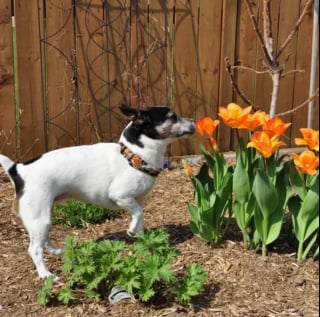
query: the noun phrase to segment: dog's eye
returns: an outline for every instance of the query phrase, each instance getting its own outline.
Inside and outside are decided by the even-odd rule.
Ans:
[[[173,122],[177,122],[178,120],[178,116],[174,113],[170,113],[170,115],[168,116]]]

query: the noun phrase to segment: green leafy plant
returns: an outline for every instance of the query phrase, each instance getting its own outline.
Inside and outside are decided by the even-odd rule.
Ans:
[[[174,262],[179,254],[178,250],[169,246],[168,234],[161,228],[157,230],[138,234],[136,243],[128,245],[120,241],[87,241],[79,244],[74,238],[67,238],[64,259],[63,271],[67,280],[63,287],[59,288],[53,284],[52,279],[47,279],[38,294],[38,302],[44,306],[54,297],[66,305],[76,296],[78,289],[83,290],[86,296],[98,300],[115,285],[120,285],[128,292],[134,294],[142,301],[146,302],[159,293],[171,293],[176,295],[182,304],[187,304],[191,298],[201,292],[207,275],[201,265],[190,265],[185,267],[186,273],[179,276],[173,269]]]
[[[233,187],[234,201],[233,205],[235,218],[238,225],[242,233],[244,246],[247,249],[249,245],[252,247],[256,247],[260,240],[255,229],[254,220],[256,201],[252,189],[254,179],[255,171],[259,164],[259,158],[255,150],[256,149],[247,149],[243,139],[240,139],[236,152],[236,162],[233,177]]]
[[[191,216],[191,228],[194,233],[208,241],[216,239],[221,230],[222,222],[215,219],[216,211],[224,216],[224,203],[220,204],[221,198],[217,202],[216,197],[220,197],[219,184],[223,186],[232,182],[232,187],[225,186],[226,191],[232,190],[233,201],[226,204],[228,209],[233,208],[235,219],[242,233],[244,246],[256,248],[262,245],[262,254],[267,255],[267,246],[279,237],[285,213],[288,207],[291,212],[294,232],[299,242],[297,254],[297,259],[304,259],[316,245],[318,236],[319,220],[318,210],[319,206],[318,177],[319,158],[317,154],[319,150],[319,131],[311,129],[301,129],[304,139],[295,138],[296,145],[306,145],[311,149],[299,155],[292,153],[297,170],[290,172],[292,161],[288,155],[279,155],[279,147],[286,144],[280,139],[291,123],[285,123],[278,117],[270,118],[265,112],[259,111],[251,114],[252,106],[242,109],[239,105],[231,103],[226,107],[219,107],[219,115],[225,124],[234,130],[237,138],[236,161],[234,169],[226,169],[225,164],[222,160],[222,154],[215,153],[216,142],[211,135],[219,122],[208,117],[196,121],[196,129],[199,134],[206,137],[210,144],[214,144],[213,150],[209,153],[201,147],[206,163],[202,166],[198,175],[193,176],[190,167],[186,165],[185,168],[192,181],[195,191],[195,199],[196,205],[189,203],[189,209]],[[240,134],[240,130],[246,130],[248,135],[247,142]],[[314,255],[318,255],[320,248],[316,248]],[[212,174],[213,182],[208,175],[208,171]]]
[[[46,278],[43,286],[38,292],[38,297],[37,299],[39,304],[43,306],[47,305],[50,302],[51,296],[52,291],[54,287],[54,283],[55,277],[56,276],[52,275]]]
[[[290,171],[290,181],[296,194],[290,198],[288,205],[292,218],[293,230],[298,242],[297,260],[304,260],[308,255],[315,245],[314,257],[318,256],[319,252],[319,244],[318,240],[319,228],[319,171],[313,175],[309,175],[301,172],[292,165]]]
[[[195,235],[199,236],[210,243],[218,243],[223,236],[228,224],[225,219],[225,216],[228,210],[231,211],[232,201],[232,167],[228,167],[222,154],[218,152],[212,147],[210,151],[201,146],[201,150],[206,160],[206,164],[203,164],[198,174],[194,176],[190,175],[195,191],[195,204],[188,202],[188,207],[191,217],[190,226],[192,231]],[[185,168],[188,169],[186,162],[184,162]],[[229,220],[231,215],[229,212]]]
[[[107,209],[88,203],[84,203],[77,200],[70,200],[65,203],[56,205],[53,217],[53,224],[65,224],[71,227],[78,228],[82,228],[86,223],[93,224],[103,223],[107,219],[113,218],[117,216],[120,212]]]

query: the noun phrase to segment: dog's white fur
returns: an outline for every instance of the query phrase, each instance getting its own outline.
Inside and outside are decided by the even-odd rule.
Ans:
[[[67,198],[74,198],[96,204],[109,209],[123,209],[131,213],[131,222],[129,228],[130,235],[143,230],[143,198],[154,185],[155,178],[130,166],[127,159],[120,152],[120,145],[116,143],[98,143],[98,144],[64,148],[45,153],[40,158],[29,164],[16,164],[6,156],[0,154],[0,163],[10,177],[10,168],[15,165],[17,175],[23,182],[23,192],[17,194],[19,212],[30,238],[29,253],[36,267],[39,277],[43,278],[52,274],[47,268],[43,259],[43,249],[45,245],[51,253],[60,254],[63,250],[52,245],[49,239],[49,231],[51,223],[52,206],[56,200]],[[119,141],[134,153],[138,155],[151,166],[161,169],[167,145],[177,138],[185,134],[192,134],[194,130],[194,122],[188,119],[180,119],[175,123],[167,120],[157,127],[157,132],[166,138],[154,139],[142,134],[138,137],[143,147],[130,142],[123,132]],[[135,122],[130,122],[124,131],[130,127]]]

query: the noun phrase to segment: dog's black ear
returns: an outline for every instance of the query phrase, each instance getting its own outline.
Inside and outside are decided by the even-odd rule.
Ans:
[[[135,114],[137,110],[125,104],[120,103],[119,108],[123,114],[127,116],[127,117],[131,117],[131,116],[135,115]]]
[[[121,104],[119,107],[122,113],[126,116],[127,116],[130,121],[134,121],[132,122],[137,125],[141,124],[145,121],[143,113],[139,110],[134,108],[132,108],[124,104]]]

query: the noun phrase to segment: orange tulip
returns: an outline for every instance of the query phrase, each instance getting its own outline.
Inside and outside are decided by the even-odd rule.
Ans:
[[[296,168],[301,172],[305,174],[314,175],[317,173],[317,169],[319,165],[319,158],[315,155],[313,151],[307,150],[305,151],[304,151],[299,155],[295,153],[292,154]]]
[[[248,114],[248,115],[243,122],[241,126],[237,127],[240,129],[246,129],[252,131],[256,129],[258,127],[264,124],[265,122],[269,120],[269,115],[268,115],[264,112],[259,110],[252,114]]]
[[[185,172],[188,177],[192,177],[193,175],[193,171],[191,165],[189,164],[188,163],[186,160],[182,159],[182,164],[184,168]]]
[[[213,120],[212,118],[208,117],[203,117],[205,118],[196,121],[196,131],[201,135],[208,138],[212,137],[213,134],[217,126],[220,122],[219,120]]]
[[[295,138],[295,144],[298,145],[304,145],[308,146],[310,150],[314,150],[318,152],[319,152],[319,130],[315,130],[308,128],[301,128],[300,130],[301,134],[302,132],[303,138]]]
[[[238,105],[234,103],[230,103],[227,107],[219,107],[219,115],[223,120],[224,123],[228,126],[232,128],[242,128],[243,123],[247,118],[252,108],[253,107],[249,106],[243,109]]]
[[[251,147],[256,148],[256,149],[264,158],[268,158],[281,146],[285,145],[284,141],[279,141],[276,136],[270,137],[270,135],[264,131],[257,131],[250,137],[250,141],[247,145],[247,147]]]
[[[211,151],[213,147],[213,149],[217,152],[219,151],[218,145],[216,139],[212,137],[210,137],[210,138],[206,140],[205,147],[208,151]]]
[[[267,132],[270,136],[278,136],[282,135],[285,131],[291,124],[292,123],[284,123],[281,118],[277,117],[273,117],[273,118],[265,122],[262,127],[263,131]]]

